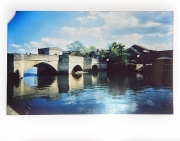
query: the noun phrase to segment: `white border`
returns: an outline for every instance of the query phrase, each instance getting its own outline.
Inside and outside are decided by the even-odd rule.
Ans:
[[[180,112],[179,108],[180,94],[178,90],[178,82],[179,64],[177,63],[179,50],[180,46],[177,39],[180,37],[179,5],[178,0],[171,0],[167,1],[163,0],[152,0],[148,1],[140,0],[93,0],[89,1],[85,0],[36,0],[5,0],[0,2],[0,57],[1,55],[0,64],[1,83],[0,96],[0,128],[2,141],[50,141],[90,141],[117,141],[121,140],[126,141],[180,141],[179,126],[180,128]],[[51,11],[51,10],[58,11],[174,11],[174,83],[174,115],[86,115],[78,116],[80,115],[44,116],[7,116],[6,113],[6,66],[7,42],[7,31],[8,11],[15,11],[20,10],[28,11],[26,10]]]

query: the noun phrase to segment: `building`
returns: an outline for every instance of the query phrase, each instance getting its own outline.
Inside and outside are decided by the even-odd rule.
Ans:
[[[142,46],[134,44],[134,45],[129,48],[126,50],[129,55],[128,58],[130,61],[131,62],[136,62],[138,57],[143,53],[145,52],[149,52],[150,50]]]
[[[160,56],[160,53],[157,51],[149,50],[151,51],[145,52],[144,52],[137,58],[136,63],[145,65],[148,64],[152,64],[153,61]]]
[[[42,48],[38,49],[38,54],[52,55],[62,55],[62,49],[55,47],[49,47],[45,48]]]
[[[95,51],[91,51],[90,55],[88,56],[94,58],[99,60],[100,56],[100,53],[98,49]]]
[[[168,57],[173,58],[173,50],[165,50],[161,51],[157,51],[161,54],[160,55],[159,57]]]

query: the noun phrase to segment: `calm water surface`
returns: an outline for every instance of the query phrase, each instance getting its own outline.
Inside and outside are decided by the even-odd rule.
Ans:
[[[105,72],[98,72],[97,74],[85,73],[81,75],[77,76],[68,75],[50,76],[27,76],[22,79],[14,81],[8,81],[8,95],[7,100],[8,104],[16,111],[20,114],[38,115],[59,114],[173,114],[173,102],[172,79],[172,73],[166,72],[159,72],[148,74],[135,73],[127,74],[112,74],[110,75]]]

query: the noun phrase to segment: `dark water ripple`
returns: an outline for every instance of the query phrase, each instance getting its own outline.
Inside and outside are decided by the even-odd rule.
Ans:
[[[20,81],[18,85],[8,81],[8,104],[20,114],[38,115],[59,114],[173,114],[173,101],[172,78],[168,76],[169,81],[164,84],[163,82],[160,83],[158,78],[153,78],[153,82],[151,79],[152,75],[132,73],[131,75],[109,75],[105,72],[99,72],[96,76],[89,74],[84,74],[80,77],[76,78],[71,75],[51,76],[31,76],[25,77]],[[162,80],[166,79],[166,75],[164,75]],[[159,82],[155,81],[155,79]]]

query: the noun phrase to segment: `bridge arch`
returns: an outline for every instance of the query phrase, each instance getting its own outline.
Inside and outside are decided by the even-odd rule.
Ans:
[[[26,71],[33,67],[37,67],[37,74],[40,75],[44,75],[42,74],[47,75],[57,74],[57,70],[54,68],[55,67],[50,64],[46,62],[37,62],[33,64],[28,64],[30,65],[23,69],[25,70],[22,72],[22,77]]]
[[[73,74],[77,72],[83,71],[82,67],[79,65],[78,65],[74,66],[74,68],[72,70],[72,72]]]
[[[49,86],[53,84],[55,80],[55,76],[50,76],[52,75],[47,76],[43,76],[39,75],[41,76],[31,77],[24,77],[23,80],[27,87],[28,86],[30,88],[46,88],[44,87]]]
[[[92,71],[98,71],[98,69],[99,69],[97,65],[93,65],[92,67]]]

